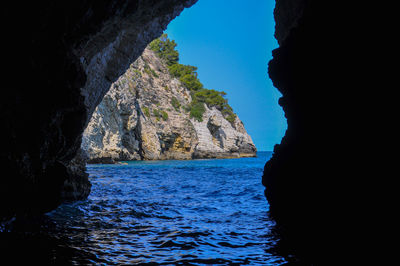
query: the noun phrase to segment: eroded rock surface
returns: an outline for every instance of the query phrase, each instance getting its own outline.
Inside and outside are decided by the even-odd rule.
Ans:
[[[187,109],[192,100],[190,90],[184,87],[179,80],[171,76],[165,63],[151,50],[146,48],[144,52],[113,85],[97,108],[83,136],[82,150],[86,151],[89,163],[109,163],[125,160],[155,160],[205,158],[232,158],[256,156],[256,149],[250,137],[244,128],[243,124],[237,116],[232,124],[225,119],[221,112],[214,107],[210,108],[205,106],[206,110],[201,121],[191,118]]]

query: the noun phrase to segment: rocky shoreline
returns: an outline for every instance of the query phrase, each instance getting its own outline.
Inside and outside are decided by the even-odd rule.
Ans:
[[[248,158],[252,158],[257,157],[257,155],[252,153],[247,154],[243,153],[239,154],[240,153],[222,153],[218,154],[215,153],[211,154],[197,154],[192,156],[194,157],[190,158],[176,158],[166,159],[154,160],[152,161],[174,160],[180,161],[189,160],[194,160],[215,159],[233,159]],[[130,161],[128,161],[114,160],[113,158],[109,157],[104,157],[100,158],[90,159],[84,160],[85,163],[90,164],[119,164],[123,165]]]

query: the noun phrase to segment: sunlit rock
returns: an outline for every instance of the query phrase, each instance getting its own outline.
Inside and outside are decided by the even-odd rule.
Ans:
[[[256,156],[256,149],[251,138],[244,129],[243,124],[237,116],[232,124],[224,118],[221,112],[214,107],[209,108],[205,106],[206,110],[201,121],[191,118],[187,109],[192,101],[190,90],[184,87],[179,80],[171,76],[165,63],[151,49],[146,49],[143,53],[115,83],[113,83],[110,90],[96,109],[90,122],[83,136],[82,148],[87,154],[89,163],[106,163],[124,160],[153,160],[176,159],[209,158],[233,158]]]

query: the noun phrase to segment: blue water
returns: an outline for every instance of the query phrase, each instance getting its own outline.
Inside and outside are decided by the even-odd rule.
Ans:
[[[44,243],[51,247],[47,251],[55,262],[63,261],[69,264],[131,265],[139,264],[194,265],[210,264],[215,265],[282,265],[286,260],[273,251],[278,240],[273,230],[275,224],[268,215],[268,204],[263,194],[261,179],[263,167],[272,154],[268,152],[260,152],[256,158],[179,161],[144,161],[129,162],[125,165],[88,165],[88,171],[92,185],[92,192],[87,200],[61,206],[46,216],[46,228],[41,232]],[[51,236],[49,241],[46,235]]]

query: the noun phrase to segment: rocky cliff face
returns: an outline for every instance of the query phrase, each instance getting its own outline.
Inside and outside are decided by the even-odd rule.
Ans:
[[[192,100],[190,91],[183,86],[179,80],[171,76],[164,61],[158,57],[154,51],[146,48],[143,53],[113,85],[95,111],[83,135],[82,150],[86,151],[89,161],[93,163],[101,162],[106,163],[124,160],[153,160],[176,159],[209,158],[233,158],[256,155],[256,149],[251,139],[244,128],[243,124],[237,116],[233,123],[228,122],[219,110],[205,106],[206,110],[201,121],[191,118],[187,109]]]

